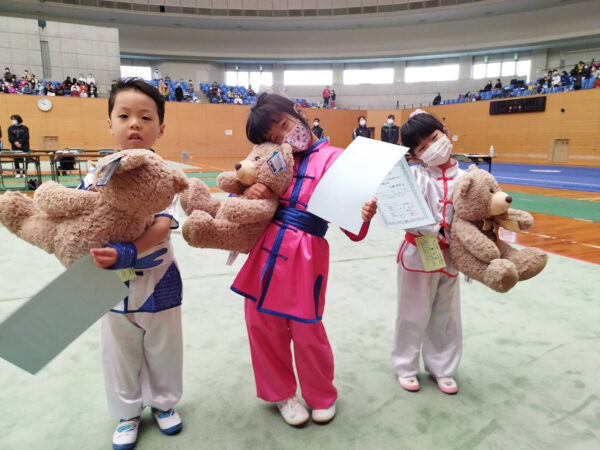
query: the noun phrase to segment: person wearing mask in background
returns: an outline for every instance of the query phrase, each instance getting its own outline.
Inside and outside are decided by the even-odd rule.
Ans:
[[[381,131],[381,141],[397,145],[399,137],[399,127],[395,123],[395,117],[393,114],[389,114],[387,120],[387,122],[382,126]]]
[[[502,89],[502,84],[501,79],[497,79],[497,81],[495,85],[494,84],[494,89]]]
[[[88,95],[91,99],[92,97],[96,98],[98,97],[97,88],[98,87],[94,84],[96,83],[91,83],[89,87],[89,91]]]
[[[359,126],[354,129],[353,135],[353,139],[354,139],[359,136],[360,136],[368,138],[372,138],[372,134],[370,129],[366,127],[366,117],[361,115],[358,119]]]
[[[555,69],[553,72],[552,77],[552,86],[555,87],[560,86],[561,84],[561,76],[558,71],[558,70]]]
[[[562,71],[561,76],[561,86],[566,86],[570,85],[570,78],[566,71]]]
[[[486,85],[483,89],[484,92],[491,91],[492,89],[492,84],[491,80],[489,80]]]
[[[320,125],[320,120],[319,118],[315,118],[313,122],[313,126],[311,130],[314,135],[319,139],[321,139],[324,135],[324,130]]]
[[[154,70],[152,77],[152,79],[157,81],[160,80],[161,80],[162,76],[157,66]]]
[[[95,77],[93,77],[91,73],[89,73],[87,78],[86,79],[86,83],[88,86],[95,83],[96,82]]]
[[[194,85],[192,80],[190,79],[188,82],[188,91],[191,97],[194,93]]]
[[[336,96],[335,89],[334,91],[332,88],[330,97],[331,103],[331,107],[334,108],[335,108],[336,104]]]
[[[8,138],[11,145],[11,149],[15,151],[30,152],[29,143],[29,130],[27,126],[23,125],[23,118],[19,115],[16,114],[11,116],[12,125],[8,129]],[[27,163],[25,158],[15,158],[15,165],[16,177],[26,177]],[[24,163],[24,167],[22,170],[19,163]]]
[[[67,76],[63,83],[63,86],[64,90],[70,90],[73,83],[72,82],[70,76]]]
[[[435,105],[439,105],[441,102],[441,94],[438,92],[436,96],[434,98],[432,104]]]
[[[326,86],[322,93],[323,101],[323,106],[324,108],[328,108],[330,97],[331,93],[328,86]]]
[[[247,95],[250,96],[256,96],[256,92],[253,90],[251,85],[250,84],[247,91]]]
[[[6,82],[10,82],[10,81],[12,78],[12,74],[9,67],[6,67],[5,70],[3,77]]]

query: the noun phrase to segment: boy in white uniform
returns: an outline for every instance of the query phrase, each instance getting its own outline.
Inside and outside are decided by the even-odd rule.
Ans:
[[[447,249],[450,237],[450,227],[453,211],[452,196],[454,180],[463,173],[455,159],[451,157],[452,144],[447,137],[445,127],[436,117],[418,109],[401,128],[402,145],[409,147],[411,155],[424,163],[410,167],[436,222],[434,225],[407,230],[398,255],[398,306],[392,363],[400,385],[408,391],[416,391],[420,388],[417,376],[419,369],[419,357],[422,352],[426,369],[437,382],[439,389],[446,394],[454,394],[459,390],[454,378],[462,353],[462,331],[460,313],[460,297],[458,273],[452,266]],[[431,233],[437,240],[446,264],[445,268],[429,272],[425,270],[415,243],[415,238]]]
[[[150,406],[160,430],[167,435],[177,434],[182,428],[181,417],[172,409],[182,395],[182,355],[183,351],[181,321],[182,282],[169,238],[171,230],[179,227],[176,214],[178,196],[175,196],[171,205],[156,217],[151,227],[134,242],[109,243],[104,248],[90,249],[95,262],[100,268],[114,269],[133,268],[137,276],[128,283],[129,295],[102,318],[102,345],[103,368],[107,396],[110,413],[121,421],[113,434],[113,450],[131,450],[136,445],[140,416],[145,406]],[[141,80],[132,78],[119,81],[111,93],[109,100],[109,130],[115,137],[122,150],[145,148],[149,150],[164,131],[164,100],[157,89]],[[92,189],[93,176],[89,173],[79,188]]]

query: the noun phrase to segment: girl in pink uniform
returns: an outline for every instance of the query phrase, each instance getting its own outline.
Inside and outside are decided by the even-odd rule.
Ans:
[[[324,237],[328,227],[326,222],[306,211],[307,204],[320,179],[343,150],[331,146],[327,138],[318,140],[310,131],[305,112],[287,98],[273,94],[262,93],[251,111],[246,128],[248,139],[255,144],[267,142],[289,143],[294,151],[294,179],[288,189],[279,199],[280,204],[275,217],[252,251],[232,286],[233,291],[245,297],[245,315],[257,390],[257,396],[269,402],[276,402],[284,420],[291,425],[298,426],[308,422],[309,413],[298,401],[290,343],[294,344],[294,358],[303,398],[311,409],[314,422],[327,423],[335,416],[336,389],[333,384],[334,368],[332,351],[322,322],[329,265],[329,247]],[[369,222],[375,213],[376,205],[374,200],[364,205],[361,212],[364,223],[359,235],[344,232],[354,241],[363,240],[367,233]],[[266,186],[256,183],[244,193],[251,198],[263,198],[272,195]]]

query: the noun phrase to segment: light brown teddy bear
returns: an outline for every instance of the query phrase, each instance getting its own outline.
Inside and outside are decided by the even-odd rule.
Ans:
[[[188,185],[186,175],[179,169],[170,168],[159,156],[148,150],[128,150],[107,156],[99,161],[98,168],[94,175],[94,185],[88,190],[71,189],[51,181],[43,183],[35,192],[33,200],[22,193],[8,192],[0,196],[0,221],[10,231],[26,241],[56,256],[63,265],[68,266],[87,254],[91,248],[101,247],[110,242],[123,242],[136,240],[152,223],[155,215],[169,206],[175,194],[182,192]],[[110,166],[103,165],[119,156],[121,161],[106,186],[95,186],[99,178]]]
[[[287,190],[293,178],[293,161],[292,148],[287,144],[278,145],[269,142],[255,146],[246,159],[236,164],[235,171],[221,173],[217,178],[217,186],[224,191],[238,196],[220,200],[210,196],[209,187],[199,179],[192,179],[188,190],[181,195],[181,206],[189,217],[182,227],[183,238],[193,247],[222,249],[244,253],[249,253],[268,225],[276,212],[279,196]],[[261,183],[269,187],[273,193],[272,198],[251,200],[242,196],[244,189],[255,183]]]
[[[507,292],[519,281],[526,280],[540,273],[547,263],[547,254],[536,248],[525,248],[519,251],[498,238],[498,227],[517,232],[527,230],[533,225],[533,217],[525,211],[509,209],[512,199],[509,195],[502,191],[495,179],[491,174],[472,165],[467,172],[455,181],[453,198],[454,212],[451,231],[450,248],[450,256],[456,268],[469,277],[479,281],[497,292]]]

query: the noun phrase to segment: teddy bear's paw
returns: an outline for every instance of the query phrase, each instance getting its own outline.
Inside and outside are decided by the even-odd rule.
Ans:
[[[8,191],[4,194],[0,195],[0,222],[9,229],[13,233],[17,232],[21,227],[24,221],[34,214],[34,209],[33,200],[27,196],[21,193]]]
[[[213,228],[214,219],[207,213],[203,211],[195,210],[185,222],[182,228],[182,234],[186,242],[190,245],[196,247],[205,247],[206,242],[210,239],[211,232]]]
[[[189,187],[180,196],[180,203],[186,214],[190,215],[195,210],[205,210],[205,204],[210,203],[211,197],[209,188],[202,180],[195,178],[189,180]]]
[[[489,264],[484,273],[483,283],[495,291],[503,293],[509,291],[516,284],[519,279],[519,275],[514,263],[506,259],[494,259]]]
[[[514,261],[519,271],[519,280],[522,281],[532,278],[541,272],[546,265],[548,257],[546,253],[536,248],[525,248],[518,252]]]

